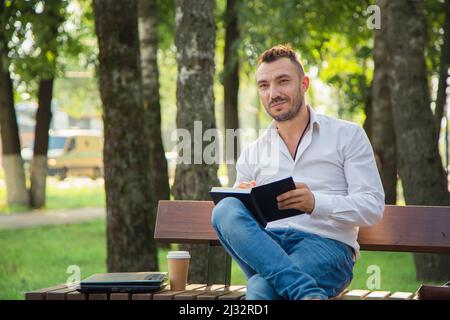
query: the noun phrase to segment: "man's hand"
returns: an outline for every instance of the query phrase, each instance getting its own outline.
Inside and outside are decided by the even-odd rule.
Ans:
[[[236,188],[248,189],[246,188],[252,188],[256,186],[256,181],[252,180],[254,181],[246,182],[241,182],[238,186],[237,184]]]
[[[314,210],[315,204],[315,200],[314,196],[306,184],[302,183],[295,182],[296,189],[287,192],[282,194],[277,197],[278,205],[278,209],[297,209],[301,211],[305,212],[309,214]]]

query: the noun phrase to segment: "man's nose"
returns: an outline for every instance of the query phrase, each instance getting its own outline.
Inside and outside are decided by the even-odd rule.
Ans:
[[[271,100],[276,98],[280,96],[280,94],[279,89],[277,85],[271,84],[269,89],[269,93],[270,97]]]

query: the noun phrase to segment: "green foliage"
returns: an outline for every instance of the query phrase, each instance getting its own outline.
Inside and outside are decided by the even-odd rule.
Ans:
[[[174,46],[175,22],[174,1],[161,0],[157,0],[157,14],[158,24],[157,28],[158,36],[158,45],[159,49],[164,50],[169,49]]]
[[[424,6],[427,28],[426,60],[429,73],[430,76],[439,72],[440,60],[441,52],[441,48],[443,41],[443,29],[445,18],[445,11],[444,4],[445,0],[433,0],[431,1],[425,1]]]
[[[73,57],[78,61],[84,61],[91,62],[96,60],[96,55],[93,55],[88,46],[83,42],[88,34],[93,35],[92,29],[93,25],[92,15],[89,15],[90,1],[84,0],[30,0],[28,1],[5,1],[1,16],[1,29],[5,30],[3,36],[7,51],[7,65],[12,72],[18,91],[30,94],[35,94],[40,79],[46,79],[63,75],[67,60]],[[85,9],[85,15],[78,14]]]
[[[370,100],[371,84],[373,73],[373,60],[372,55],[374,32],[367,27],[367,9],[369,5],[376,4],[376,0],[364,1],[357,0],[345,1],[332,0],[322,1],[306,0],[302,1],[288,0],[251,0],[239,2],[239,22],[241,29],[241,38],[239,46],[239,50],[242,61],[242,71],[249,75],[253,73],[259,53],[274,45],[282,43],[290,43],[297,51],[307,70],[317,67],[319,79],[334,87],[340,116],[346,118],[351,118],[364,112],[365,106]],[[427,62],[431,74],[435,74],[438,70],[440,61],[440,47],[442,43],[442,28],[445,15],[443,8],[444,0],[434,1],[424,1],[428,27]]]
[[[239,22],[242,30],[242,43],[241,48],[244,55],[255,63],[258,56],[263,50],[280,43],[289,43],[300,52],[302,60],[307,64],[320,65],[325,48],[325,43],[330,40],[333,34],[343,34],[355,39],[367,38],[369,34],[365,27],[365,18],[363,14],[369,4],[356,0],[343,2],[335,0],[322,1],[306,0],[301,2],[292,0],[252,0],[241,2]]]

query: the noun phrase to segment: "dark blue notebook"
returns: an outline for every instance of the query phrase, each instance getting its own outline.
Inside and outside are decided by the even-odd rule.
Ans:
[[[278,209],[278,204],[276,197],[279,195],[296,188],[292,177],[290,177],[267,184],[254,187],[250,189],[215,187],[211,189],[210,194],[215,204],[227,197],[234,197],[242,201],[244,204],[261,226],[266,227],[267,223],[273,221],[282,219],[305,213],[296,209],[288,209],[282,210]]]

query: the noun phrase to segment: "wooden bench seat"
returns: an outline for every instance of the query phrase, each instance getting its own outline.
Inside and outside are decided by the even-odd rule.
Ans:
[[[245,285],[240,285],[226,286],[222,284],[209,285],[203,284],[188,284],[185,291],[172,291],[168,288],[154,293],[139,293],[131,294],[125,293],[97,294],[84,294],[77,291],[72,288],[68,288],[64,285],[55,286],[48,288],[27,292],[25,298],[28,300],[245,300]],[[407,292],[367,291],[369,290],[354,290],[346,291],[332,300],[412,300],[418,298],[413,293]]]

